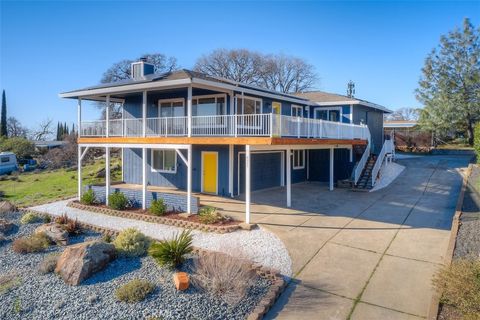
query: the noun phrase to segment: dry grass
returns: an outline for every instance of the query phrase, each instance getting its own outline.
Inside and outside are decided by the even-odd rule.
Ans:
[[[251,269],[246,260],[239,258],[235,258],[228,254],[216,252],[202,253],[195,261],[194,266],[195,270],[191,278],[193,285],[220,298],[230,305],[237,305],[245,295],[249,287],[251,287],[257,275]]]
[[[39,264],[38,269],[41,274],[47,274],[53,272],[55,268],[60,255],[59,253],[53,253],[46,256],[43,261]]]
[[[9,273],[11,274],[0,275],[0,294],[1,294],[5,293],[14,288],[20,284],[21,279],[18,275],[14,273]]]
[[[451,266],[444,267],[437,272],[433,280],[434,286],[438,292],[442,294],[441,302],[454,307],[463,314],[464,319],[479,319],[480,311],[480,260],[476,259],[459,259],[452,262]]]
[[[42,251],[49,247],[50,243],[49,239],[45,233],[38,233],[27,237],[23,237],[19,238],[14,241],[12,246],[14,251],[18,253],[24,254],[29,253]]]
[[[134,279],[118,288],[115,292],[115,295],[118,300],[130,303],[133,303],[141,301],[145,299],[147,295],[151,293],[155,289],[154,285],[147,281],[146,280]]]

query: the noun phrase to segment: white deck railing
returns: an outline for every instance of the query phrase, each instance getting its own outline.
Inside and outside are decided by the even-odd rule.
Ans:
[[[372,169],[372,186],[375,186],[378,175],[382,167],[383,163],[385,160],[387,153],[391,153],[392,151],[391,150],[393,145],[393,141],[391,140],[385,140],[381,150],[378,156],[373,168]]]
[[[205,116],[193,116],[191,120],[191,136],[227,136],[231,137],[242,136],[259,136],[309,138],[352,139],[368,140],[370,134],[367,126],[342,123],[322,120],[271,114],[251,114],[247,115],[227,115]],[[188,117],[160,117],[160,118],[146,118],[145,136],[188,136]],[[109,136],[116,137],[143,137],[143,119],[139,118],[133,119],[117,119],[109,121]],[[82,121],[81,126],[81,136],[101,137],[106,135],[106,120],[97,121]]]
[[[370,155],[370,146],[367,145],[363,154],[360,160],[357,164],[354,171],[354,184],[356,185],[358,182],[364,169]]]

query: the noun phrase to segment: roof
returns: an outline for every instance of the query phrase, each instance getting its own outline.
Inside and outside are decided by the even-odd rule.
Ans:
[[[299,97],[305,98],[310,100],[316,102],[317,105],[323,106],[345,104],[345,105],[352,104],[357,104],[362,105],[376,109],[384,112],[385,113],[392,113],[392,111],[385,107],[365,100],[359,99],[355,97],[348,97],[348,96],[320,91],[311,91],[307,92],[299,93],[294,94]]]
[[[67,142],[65,141],[32,141],[36,147],[54,147],[61,146],[67,144]]]
[[[110,83],[101,84],[71,91],[61,93],[59,97],[68,98],[78,98],[84,96],[120,92],[141,88],[145,89],[148,88],[162,87],[161,84],[180,85],[178,84],[200,83],[214,85],[219,85],[228,86],[230,90],[243,91],[254,91],[254,94],[265,95],[273,95],[277,97],[281,97],[288,100],[295,100],[297,103],[310,104],[308,99],[300,97],[290,94],[282,93],[256,86],[235,81],[219,77],[211,76],[198,72],[186,69],[179,70],[161,74],[150,74],[137,79],[128,79]]]
[[[417,121],[413,120],[385,120],[384,123],[384,127],[387,128],[409,128],[413,127],[417,125]]]

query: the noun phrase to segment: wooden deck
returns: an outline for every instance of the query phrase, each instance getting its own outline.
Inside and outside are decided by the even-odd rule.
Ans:
[[[83,137],[78,139],[78,144],[96,144],[100,145],[111,144],[123,145],[134,144],[174,144],[197,145],[335,145],[339,144],[344,145],[366,145],[368,140],[352,139],[326,139],[304,138],[290,138],[268,137],[140,137],[99,137],[91,138]]]

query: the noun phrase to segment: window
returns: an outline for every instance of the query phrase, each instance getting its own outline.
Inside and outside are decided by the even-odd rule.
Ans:
[[[159,116],[162,117],[181,117],[185,115],[184,110],[184,99],[173,99],[169,100],[159,100],[158,104],[159,106]]]
[[[293,169],[304,169],[305,167],[305,150],[294,150],[293,153]]]
[[[1,163],[7,163],[11,160],[10,159],[7,155],[7,157],[1,157]]]
[[[261,114],[262,112],[262,100],[256,98],[244,96],[242,100],[242,96],[236,96],[237,114]]]
[[[177,161],[177,156],[175,150],[163,149],[152,149],[152,171],[158,172],[171,173],[176,173]]]
[[[192,101],[192,116],[203,116],[222,115],[226,114],[226,102],[225,104],[226,99],[225,95],[217,95],[213,96],[194,97]]]
[[[316,108],[315,111],[315,118],[318,119],[326,120],[336,122],[341,122],[342,114],[341,107],[337,107],[333,108]]]
[[[296,105],[292,105],[291,108],[291,116],[296,117],[303,117],[303,107],[301,106]]]

